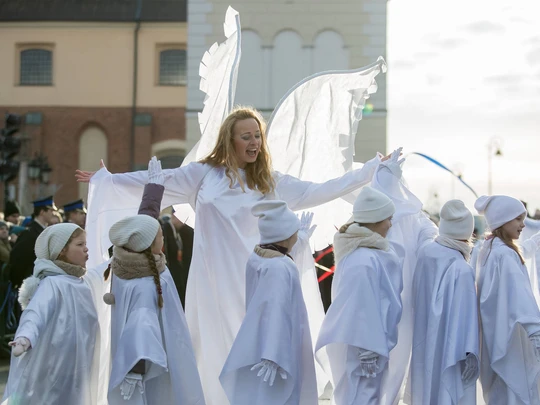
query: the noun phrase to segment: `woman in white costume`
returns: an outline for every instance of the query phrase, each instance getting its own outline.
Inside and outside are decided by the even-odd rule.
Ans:
[[[114,246],[110,270],[112,274],[111,291],[103,297],[112,306],[111,323],[111,349],[112,365],[109,386],[109,405],[128,404],[138,405],[167,404],[200,405],[205,404],[189,333],[178,294],[162,253],[163,235],[158,219],[164,188],[162,184],[164,179],[160,163],[154,156],[149,165],[149,183],[145,188],[138,215],[124,218],[111,227],[109,237]]]
[[[472,247],[470,240],[474,229],[474,217],[461,200],[451,200],[444,204],[440,212],[439,237],[419,250],[413,285],[414,331],[410,375],[408,382],[411,396],[406,402],[413,405],[476,405],[476,382],[479,371],[479,340],[477,302],[474,271],[468,263]]]
[[[13,349],[9,376],[2,404],[56,404],[93,405],[97,403],[99,346],[96,342],[99,331],[98,321],[91,289],[83,279],[86,272],[85,265],[88,258],[85,231],[75,224],[63,223],[48,227],[38,237],[35,247],[36,259],[32,276],[23,281],[19,294],[19,300],[24,311],[13,342],[9,342]]]
[[[302,215],[302,224],[293,212],[289,210],[285,202],[268,200],[255,204],[251,212],[257,217],[260,236],[260,244],[256,245],[248,260],[246,268],[246,315],[235,340],[220,377],[221,382],[231,404],[238,405],[313,405],[317,403],[317,388],[313,355],[308,318],[301,287],[298,268],[289,253],[299,238],[309,239],[309,231],[312,215]]]
[[[326,315],[316,346],[317,351],[326,348],[329,357],[334,389],[334,400],[337,405],[374,405],[380,403],[382,378],[388,368],[389,353],[397,343],[397,327],[401,317],[402,261],[399,257],[404,255],[401,246],[390,244],[386,238],[395,209],[393,202],[384,194],[370,187],[363,187],[353,207],[353,222],[341,227],[334,240],[334,252],[336,260],[336,269],[332,287],[332,303]]]
[[[188,202],[195,210],[196,218],[193,253],[186,295],[186,317],[192,337],[206,400],[209,405],[223,405],[227,399],[219,381],[219,376],[245,314],[245,267],[248,257],[259,240],[256,218],[250,212],[254,204],[264,199],[283,199],[294,212],[323,204],[358,189],[369,182],[380,160],[377,156],[359,169],[347,173],[341,177],[318,184],[272,171],[271,160],[267,149],[264,120],[258,112],[249,108],[240,108],[230,113],[221,126],[217,142],[211,154],[204,159],[173,170],[165,170],[163,207]],[[112,175],[104,168],[93,176],[93,172],[77,172],[78,181],[92,181],[93,193],[106,203],[99,213],[107,224],[122,214],[122,209],[133,209],[133,202],[140,198],[141,188],[147,182],[148,174],[144,171]],[[93,220],[90,206],[89,221]]]
[[[505,405],[540,404],[538,385],[540,374],[540,312],[536,303],[522,255],[515,243],[523,229],[526,212],[524,205],[518,200],[512,197],[496,195],[479,197],[474,206],[479,213],[484,215],[488,226],[492,233],[486,238],[479,256],[480,272],[478,282],[478,290],[482,332],[482,344],[480,377],[485,400],[488,405]]]

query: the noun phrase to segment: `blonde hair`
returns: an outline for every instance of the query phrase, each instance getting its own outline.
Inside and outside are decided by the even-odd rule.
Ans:
[[[261,146],[257,160],[253,163],[248,163],[245,168],[247,187],[252,190],[257,190],[264,194],[272,193],[275,188],[275,182],[272,175],[272,166],[266,140],[266,124],[261,114],[254,107],[237,106],[233,110],[221,125],[216,145],[211,153],[200,162],[207,163],[213,166],[224,166],[226,175],[230,180],[231,188],[235,180],[238,181],[243,191],[245,191],[244,182],[238,171],[239,167],[234,148],[234,128],[236,123],[241,120],[254,119],[257,121],[261,135]]]
[[[484,263],[486,263],[492,248],[493,240],[497,237],[507,246],[511,249],[517,253],[522,264],[524,265],[525,261],[521,253],[520,249],[508,235],[506,234],[501,226],[493,231],[489,237],[491,239],[489,252]]]

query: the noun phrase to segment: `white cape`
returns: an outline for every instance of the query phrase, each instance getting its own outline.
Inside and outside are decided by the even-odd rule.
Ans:
[[[313,405],[317,403],[317,388],[312,347],[307,314],[297,269],[293,261],[287,257],[263,258],[252,252],[248,261],[246,271],[246,282],[247,312],[223,369],[220,378],[223,387],[231,404],[238,405]],[[267,359],[278,364],[287,374],[287,379],[283,379],[277,374],[273,387],[263,381],[251,367],[262,360]]]
[[[480,377],[485,401],[491,405],[509,405],[518,404],[535,405],[540,404],[538,389],[538,382],[540,375],[540,363],[536,358],[533,346],[527,336],[540,331],[540,313],[533,295],[526,268],[520,261],[518,255],[498,238],[484,242],[480,256],[480,273],[478,283],[479,306],[481,318],[482,336],[481,368]]]
[[[375,157],[361,168],[348,173],[341,177],[319,184],[300,180],[294,177],[273,172],[277,184],[275,195],[264,196],[260,192],[248,189],[244,192],[236,182],[232,188],[223,168],[212,168],[207,164],[195,163],[172,170],[165,170],[165,191],[162,202],[162,208],[178,203],[189,203],[195,208],[197,219],[194,236],[193,254],[186,295],[186,318],[192,338],[202,383],[207,402],[212,405],[222,405],[227,399],[219,381],[219,375],[245,314],[245,267],[250,254],[260,238],[256,218],[251,213],[252,205],[265,198],[272,199],[278,198],[287,202],[291,210],[297,211],[320,205],[361,187],[370,181],[379,162]],[[110,245],[107,235],[111,226],[123,217],[137,214],[143,188],[147,181],[147,171],[111,175],[106,169],[101,169],[91,178],[92,190],[87,221],[103,236],[94,241],[95,249],[89,254],[104,258]],[[313,297],[314,302],[306,302],[308,311],[322,312],[320,294],[305,292],[305,297]],[[317,288],[315,283],[305,283],[301,280],[303,287]],[[312,277],[314,272],[306,272],[307,277]]]
[[[441,245],[436,242],[431,242],[420,251],[413,282],[414,334],[408,392],[412,393],[412,398],[407,398],[406,402],[415,405],[426,405],[435,404],[439,405],[476,404],[476,395],[475,386],[478,374],[464,384],[461,378],[461,373],[467,353],[471,353],[479,359],[479,342],[477,300],[473,269],[464,259],[460,252]]]
[[[327,312],[316,346],[316,355],[325,348],[330,361],[330,370],[326,370],[331,377],[334,393],[334,400],[337,405],[362,405],[367,403],[365,398],[368,394],[360,382],[365,381],[360,372],[360,362],[357,356],[359,348],[377,353],[380,357],[378,363],[381,372],[378,378],[383,378],[388,372],[387,365],[391,351],[398,341],[398,326],[402,311],[400,295],[402,288],[402,260],[398,257],[404,255],[401,247],[394,244],[388,252],[369,248],[359,248],[343,257],[337,265],[332,286],[332,303]],[[381,394],[386,391],[384,383],[380,390]],[[370,397],[376,395],[369,392]]]
[[[137,389],[129,403],[159,404],[203,405],[205,403],[189,333],[175,285],[168,269],[160,275],[164,304],[160,310],[157,304],[157,291],[152,277],[124,280],[113,275],[112,288],[115,300],[112,310],[112,329],[111,333],[112,367],[109,388],[109,405],[124,404],[128,403],[120,395],[120,385],[126,376],[139,360],[147,360],[146,373],[143,378],[145,399],[141,398]]]
[[[31,349],[19,357],[12,356],[9,375],[2,404],[63,404],[92,405],[97,404],[99,350],[95,350],[96,346],[96,337],[99,333],[97,316],[90,288],[82,279],[67,275],[57,275],[43,278],[28,306],[23,312],[15,337],[27,337],[31,343]]]

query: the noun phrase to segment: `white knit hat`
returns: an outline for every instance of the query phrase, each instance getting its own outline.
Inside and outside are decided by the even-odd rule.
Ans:
[[[446,236],[452,239],[459,240],[467,240],[471,237],[474,230],[474,217],[461,200],[450,200],[443,205],[440,212],[440,218],[439,231],[440,235]]]
[[[160,224],[156,219],[147,215],[136,215],[134,216],[127,217],[115,223],[111,228],[109,232],[109,239],[113,245],[126,248],[134,252],[142,252],[151,246],[156,237]]]
[[[286,202],[278,200],[270,200],[268,201],[262,201],[254,205],[252,209],[252,214],[258,217],[258,226],[260,234],[260,244],[280,242],[288,239],[300,229],[300,222],[296,215],[288,208]]]
[[[353,221],[362,224],[376,223],[384,220],[392,216],[395,212],[395,206],[391,199],[381,192],[369,186],[363,187],[355,201],[353,208]]]
[[[78,225],[71,223],[60,223],[48,227],[38,236],[34,248],[37,259],[45,259],[54,261],[65,247],[71,236],[77,229],[81,229]]]
[[[475,208],[479,214],[484,215],[486,220],[487,225],[491,231],[493,231],[523,214],[526,213],[526,209],[522,202],[512,197],[501,195],[497,195],[493,196],[481,196],[475,203]]]

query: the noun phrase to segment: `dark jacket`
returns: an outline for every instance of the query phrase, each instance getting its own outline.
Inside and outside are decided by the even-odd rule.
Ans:
[[[9,273],[11,282],[15,286],[20,286],[23,280],[33,274],[34,261],[36,260],[34,249],[36,241],[38,237],[44,229],[39,223],[32,221],[27,229],[21,233],[11,252],[9,263]]]

